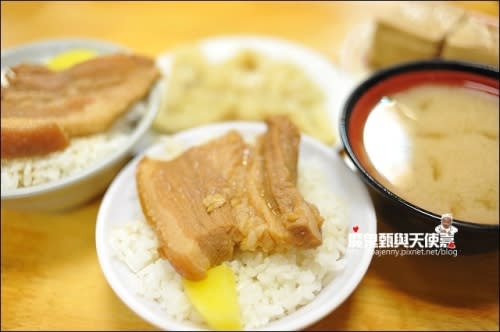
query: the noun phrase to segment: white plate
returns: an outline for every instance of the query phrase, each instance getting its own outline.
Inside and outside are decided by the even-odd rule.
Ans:
[[[171,330],[194,330],[195,326],[172,320],[155,304],[136,295],[128,286],[133,274],[125,265],[113,257],[112,249],[109,242],[112,229],[136,219],[142,214],[136,191],[135,167],[144,154],[137,157],[126,166],[115,179],[105,195],[98,214],[96,229],[96,247],[100,264],[108,283],[125,304],[145,320],[162,329]],[[344,163],[331,148],[303,134],[300,147],[300,158],[318,160],[324,168],[328,187],[332,190],[334,195],[346,203],[346,215],[351,227],[357,224],[364,233],[376,233],[376,219],[373,205],[366,189],[360,180]],[[336,308],[347,298],[360,282],[370,263],[374,250],[367,249],[348,249],[346,255],[346,265],[344,270],[310,303],[289,316],[265,326],[263,330],[297,330],[309,325],[320,319]],[[177,134],[172,137],[183,146],[189,146],[201,143],[212,137],[219,136],[231,129],[236,129],[245,137],[252,137],[265,131],[265,127],[262,123],[242,122],[228,122],[195,128]],[[160,153],[165,147],[163,143],[159,143],[146,151],[147,155]]]
[[[265,55],[276,59],[285,60],[295,64],[302,68],[306,74],[324,93],[326,100],[325,106],[330,118],[335,137],[335,145],[340,146],[341,144],[338,132],[338,126],[340,113],[346,99],[354,87],[354,81],[345,73],[324,56],[317,52],[300,44],[285,40],[270,37],[238,35],[204,39],[198,43],[203,53],[210,61],[217,62],[223,61],[235,55],[241,50],[248,49],[257,51]],[[157,58],[157,63],[160,68],[166,77],[166,83],[168,88],[168,79],[173,58],[173,52],[168,52],[161,55]]]

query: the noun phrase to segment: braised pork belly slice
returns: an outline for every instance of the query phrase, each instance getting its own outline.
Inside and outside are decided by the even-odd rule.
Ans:
[[[229,182],[232,170],[241,166],[243,157],[244,142],[240,135],[235,132],[231,132],[226,135],[202,146],[191,148],[176,159],[167,162],[144,158],[139,164],[137,170],[137,187],[144,214],[158,236],[161,254],[166,257],[179,273],[190,280],[202,279],[209,268],[231,258],[234,246],[233,235],[235,228],[229,200]]]
[[[118,117],[128,110],[132,104],[143,98],[159,76],[159,72],[151,58],[134,55],[117,54],[97,57],[76,65],[66,70],[55,72],[41,65],[23,64],[11,68],[7,76],[8,86],[2,87],[1,100],[1,128],[2,158],[25,157],[40,155],[63,149],[69,144],[69,138],[76,136],[86,136],[106,131]],[[56,140],[54,144],[41,144],[41,142]]]

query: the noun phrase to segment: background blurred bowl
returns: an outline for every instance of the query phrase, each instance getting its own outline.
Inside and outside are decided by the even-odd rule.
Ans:
[[[1,193],[2,207],[22,210],[41,211],[58,211],[73,208],[89,200],[104,191],[108,185],[130,157],[130,153],[136,144],[146,133],[150,127],[159,108],[161,83],[157,82],[150,91],[146,99],[142,101],[146,107],[146,111],[136,123],[128,138],[127,142],[105,158],[98,160],[86,169],[56,181],[34,186],[5,191]],[[100,54],[106,54],[120,52],[130,52],[125,48],[115,44],[101,41],[82,39],[59,39],[38,42],[2,51],[1,62],[2,69],[24,62],[33,63],[43,63],[55,55],[65,51],[78,48],[93,50]]]
[[[459,86],[467,86],[483,89],[489,93],[498,96],[499,92],[499,74],[498,69],[456,61],[434,60],[408,63],[392,67],[378,72],[362,83],[354,90],[348,99],[341,114],[340,125],[340,135],[347,154],[364,181],[368,184],[379,215],[399,229],[408,232],[434,232],[434,228],[440,223],[440,216],[423,208],[409,202],[392,192],[376,180],[368,170],[364,155],[363,136],[364,126],[369,114],[375,105],[384,96],[390,95],[410,88],[417,85],[429,83],[436,83]],[[459,229],[454,238],[457,248],[464,253],[480,252],[499,247],[499,225],[488,225],[454,219],[454,225]]]
[[[354,80],[322,54],[304,45],[285,39],[259,35],[228,35],[202,39],[197,44],[204,56],[211,63],[219,63],[227,60],[235,56],[240,52],[246,50],[251,50],[270,58],[295,65],[322,91],[325,97],[325,109],[330,121],[335,139],[334,146],[341,147],[338,130],[338,121],[342,107],[354,86]],[[157,59],[157,63],[165,78],[165,84],[167,88],[171,77],[173,60],[175,59],[175,49],[159,55]]]

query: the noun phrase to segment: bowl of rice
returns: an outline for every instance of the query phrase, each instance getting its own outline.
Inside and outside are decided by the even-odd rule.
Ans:
[[[321,319],[337,308],[357,287],[370,264],[373,254],[373,248],[354,248],[349,246],[349,239],[353,233],[376,233],[376,219],[374,209],[366,188],[331,148],[308,136],[302,135],[299,151],[297,186],[304,198],[316,205],[325,220],[321,229],[323,240],[319,247],[312,249],[290,249],[286,252],[269,254],[258,252],[237,251],[231,260],[224,262],[234,273],[242,326],[243,330],[299,330]],[[137,193],[135,175],[137,163],[145,156],[166,160],[174,158],[190,147],[201,144],[232,129],[236,130],[249,142],[265,130],[265,125],[259,122],[226,122],[193,128],[162,139],[128,164],[115,179],[104,196],[98,215],[96,227],[96,245],[99,262],[108,283],[121,300],[133,311],[149,323],[163,330],[205,330],[210,329],[191,303],[183,287],[182,279],[169,262],[158,255],[158,239],[144,217]]]
[[[127,161],[133,148],[147,132],[151,125],[157,112],[160,95],[161,80],[153,86],[146,97],[133,105],[129,110],[117,119],[107,131],[92,135],[73,138],[67,148],[43,156],[6,159],[1,159],[1,191],[2,207],[24,210],[39,211],[57,211],[70,209],[82,204],[104,191],[117,173]],[[18,47],[2,52],[2,85],[6,84],[4,78],[5,72],[8,68],[20,63],[46,63],[52,57],[70,50],[86,50],[101,55],[128,51],[121,46],[106,42],[82,39],[62,39],[38,42]]]

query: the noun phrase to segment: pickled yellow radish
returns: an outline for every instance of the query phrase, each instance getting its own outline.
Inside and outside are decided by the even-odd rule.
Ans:
[[[74,50],[67,51],[59,54],[50,59],[47,64],[48,68],[55,71],[63,70],[90,59],[98,55],[95,51],[83,49],[72,49]]]
[[[195,308],[205,320],[210,328],[220,330],[241,330],[241,325],[240,310],[237,295],[235,275],[231,269],[223,264],[208,270],[206,279],[198,281],[194,281],[183,279],[183,283],[184,289],[188,297]]]

